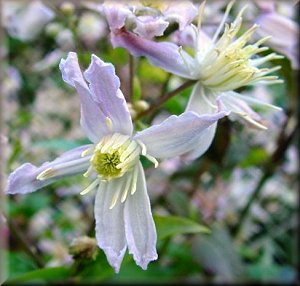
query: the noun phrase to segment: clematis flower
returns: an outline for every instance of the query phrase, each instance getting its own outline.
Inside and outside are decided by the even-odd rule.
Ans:
[[[230,24],[225,23],[227,17],[234,2],[230,2],[225,12],[224,17],[212,38],[208,37],[201,29],[201,22],[204,9],[204,3],[200,5],[199,12],[198,27],[191,25],[194,33],[189,32],[189,46],[194,47],[194,54],[190,55],[182,48],[171,42],[157,42],[142,38],[124,28],[114,31],[111,36],[113,47],[125,47],[133,56],[146,56],[151,63],[181,77],[196,81],[186,109],[202,114],[217,111],[216,101],[217,97],[227,109],[231,111],[232,116],[240,118],[258,128],[267,129],[261,122],[261,117],[249,106],[259,106],[265,108],[281,109],[277,107],[254,98],[250,98],[234,91],[234,90],[248,85],[281,83],[282,81],[276,76],[269,74],[281,68],[277,66],[270,68],[262,68],[261,65],[273,59],[283,58],[274,53],[259,58],[257,54],[267,50],[267,47],[260,47],[270,37],[265,37],[252,44],[248,43],[259,26],[254,25],[241,35],[237,36],[242,24],[242,16],[246,6],[239,12],[235,20]],[[205,131],[206,135],[208,148],[213,139],[217,122]],[[189,154],[188,158],[192,159],[201,155],[207,149],[199,148],[197,152]],[[225,25],[223,34],[219,36],[224,25]],[[190,43],[194,38],[196,43]]]
[[[299,29],[299,24],[291,19],[279,14],[275,9],[274,4],[272,1],[269,5],[273,4],[272,6],[262,7],[262,12],[255,20],[256,23],[260,25],[259,35],[263,37],[267,35],[273,36],[265,43],[276,51],[285,55],[291,60],[292,68],[298,70],[299,68],[299,53],[298,49]]]
[[[52,20],[55,16],[54,12],[40,1],[36,0],[29,3],[21,3],[18,1],[11,1],[3,3],[4,13],[4,25],[10,35],[19,39],[23,41],[29,41],[34,39],[41,31],[44,26]]]
[[[104,62],[93,54],[91,64],[83,74],[80,69],[76,53],[71,52],[66,59],[61,60],[60,67],[64,81],[77,89],[81,102],[81,125],[83,130],[92,143],[78,147],[63,154],[52,162],[47,162],[38,167],[26,162],[9,176],[6,192],[10,194],[26,194],[37,190],[63,177],[81,173],[86,177],[92,177],[92,183],[80,193],[83,195],[96,189],[95,209],[96,231],[96,237],[99,247],[104,251],[111,266],[118,272],[127,247],[138,265],[145,269],[150,261],[157,259],[156,244],[157,237],[155,227],[151,213],[149,198],[147,192],[144,172],[139,156],[144,156],[158,166],[157,160],[177,156],[195,148],[200,140],[206,141],[202,135],[203,131],[228,113],[220,109],[216,114],[204,115],[199,115],[191,111],[178,116],[171,116],[158,125],[154,125],[133,135],[133,124],[123,95],[120,89],[120,82],[112,65]]]
[[[89,8],[98,11],[104,15],[107,20],[109,27],[111,31],[125,27],[132,30],[137,34],[142,37],[150,39],[156,36],[161,36],[169,25],[171,23],[178,23],[180,31],[192,22],[197,13],[197,9],[191,1],[183,0],[185,1],[176,1],[176,5],[169,1],[127,1],[123,3],[117,3],[114,1],[106,1],[102,4],[88,3],[84,4]]]

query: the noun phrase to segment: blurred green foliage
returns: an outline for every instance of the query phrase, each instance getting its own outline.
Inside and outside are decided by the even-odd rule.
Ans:
[[[247,127],[236,121],[225,119],[220,121],[213,144],[202,157],[192,162],[180,161],[180,168],[175,161],[169,161],[170,166],[161,164],[156,173],[152,164],[142,156],[141,160],[145,169],[155,222],[158,234],[158,260],[150,263],[146,272],[135,265],[131,255],[126,254],[119,274],[115,274],[109,265],[103,252],[99,251],[95,259],[74,259],[67,250],[74,238],[86,235],[94,237],[94,218],[93,214],[94,194],[83,196],[78,195],[89,183],[81,176],[62,180],[35,193],[24,196],[8,197],[7,212],[25,238],[37,252],[44,264],[43,269],[26,253],[16,238],[11,235],[9,239],[7,284],[74,283],[196,283],[269,282],[290,283],[296,280],[298,257],[296,242],[297,218],[296,188],[298,184],[296,145],[295,139],[290,143],[290,147],[262,188],[261,195],[254,202],[245,221],[240,222],[241,211],[255,190],[264,170],[264,163],[271,159],[286,119],[284,113],[277,115],[264,115],[271,123],[268,131],[259,131]],[[8,174],[21,164],[28,161],[38,165],[47,160],[51,160],[63,152],[89,142],[79,130],[79,102],[76,93],[64,83],[58,68],[59,60],[41,72],[34,70],[32,66],[58,47],[54,39],[43,31],[33,42],[23,42],[7,34],[4,43],[7,50],[7,65],[16,68],[20,75],[19,87],[4,96],[7,103],[5,122],[7,130],[8,150],[5,167]],[[143,99],[151,105],[161,96],[177,88],[183,81],[150,64],[144,57],[135,61],[135,75],[133,81],[133,102]],[[107,36],[88,48],[84,43],[77,42],[73,50],[78,53],[82,69],[87,68],[92,53],[99,55],[102,59],[113,63],[122,82],[128,82],[129,55],[124,48],[113,49]],[[267,87],[266,92],[271,95],[271,103],[283,107],[293,119],[296,113],[295,96],[296,85],[295,74],[287,58],[279,62],[283,67],[280,74],[286,83]],[[184,111],[193,88],[189,87],[167,101],[151,115],[135,122],[137,129],[151,125],[152,120],[166,113],[179,115]],[[71,26],[73,33],[79,16],[86,8],[78,8],[73,19],[62,15],[56,6],[58,14],[54,20],[66,28]],[[46,107],[50,105],[57,90],[68,97],[61,97],[50,113]],[[243,222],[240,233],[234,235],[233,228]],[[51,80],[51,88],[45,89],[46,80]],[[247,88],[242,92],[253,92],[254,88]],[[42,93],[42,104],[38,105],[38,100]],[[40,122],[41,118],[47,118],[47,122]],[[284,131],[289,132],[289,126],[285,126]],[[56,120],[61,124],[51,125]]]

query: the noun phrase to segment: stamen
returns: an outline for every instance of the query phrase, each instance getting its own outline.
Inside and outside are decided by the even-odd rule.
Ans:
[[[123,151],[120,157],[120,161],[123,162],[124,162],[124,161],[137,147],[138,146],[136,142],[134,141],[132,141],[124,152]]]
[[[132,180],[133,176],[132,175],[128,175],[124,191],[123,192],[121,199],[121,203],[122,203],[126,200],[127,194],[131,185]]]
[[[136,142],[140,145],[142,149],[141,154],[144,156],[146,156],[147,150],[146,145],[142,142],[140,140],[136,140]]]
[[[94,180],[86,189],[84,189],[81,193],[80,191],[80,195],[84,195],[91,191],[91,190],[95,189],[98,184],[100,183],[99,179]]]
[[[145,157],[154,164],[154,167],[157,168],[159,164],[157,160],[152,156],[148,154],[146,154]]]
[[[113,129],[113,125],[112,120],[108,117],[106,117],[105,120],[105,122],[110,132],[111,131],[112,133]]]
[[[202,16],[203,17],[205,5],[206,5],[206,1],[203,1],[199,7],[197,27],[199,33],[201,29]]]
[[[122,187],[122,180],[120,180],[117,185],[114,196],[113,196],[111,204],[109,208],[110,209],[112,209],[116,204],[119,197],[120,192]]]
[[[84,157],[93,153],[95,147],[93,146],[90,147],[82,152],[81,155],[81,157]]]
[[[96,147],[93,155],[91,159],[91,163],[92,169],[96,171],[100,179],[109,181],[114,178],[118,178],[123,176],[124,174],[132,169],[138,161],[140,156],[141,148],[135,140],[131,140],[130,136],[117,133],[113,134],[105,137],[100,141]]]
[[[138,166],[134,168],[132,178],[131,191],[131,195],[132,195],[136,192],[137,188],[136,184],[137,185],[138,170]]]
[[[116,167],[120,169],[120,168],[124,168],[126,169],[131,167],[132,166],[131,162],[132,163],[134,164],[140,153],[140,151],[138,147],[137,149],[136,149],[121,163],[116,166]]]
[[[243,118],[250,123],[251,123],[257,127],[261,129],[265,130],[269,129],[267,127],[259,123],[253,119],[246,113],[240,112],[235,112]]]
[[[66,162],[64,162],[60,164],[56,164],[55,166],[51,167],[48,168],[39,174],[36,178],[38,180],[44,180],[52,178],[56,176],[60,176],[65,175],[71,173],[75,173],[83,169],[84,169],[85,164],[88,164],[90,158],[86,157],[87,158],[82,158]]]
[[[39,174],[36,178],[38,180],[44,180],[50,177],[54,176],[55,172],[53,168],[49,168],[45,170]]]
[[[224,14],[223,18],[220,24],[213,37],[212,42],[214,43],[219,35],[221,31],[221,30],[223,27],[227,18],[232,7],[235,1],[236,0],[231,1],[228,5],[227,4],[226,10]]]
[[[85,177],[86,177],[90,176],[93,170],[93,169],[92,165],[90,165],[87,170],[83,175]]]
[[[114,144],[113,143],[112,148],[116,150],[117,149],[124,144],[125,146],[127,142],[126,141],[130,142],[129,136],[118,134],[119,135],[116,140]]]

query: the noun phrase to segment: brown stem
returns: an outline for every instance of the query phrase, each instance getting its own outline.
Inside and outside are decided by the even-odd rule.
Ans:
[[[30,245],[20,231],[17,226],[11,219],[7,218],[7,224],[9,228],[10,232],[13,236],[20,244],[24,250],[33,260],[39,268],[43,268],[44,267],[44,263],[43,262],[37,254],[37,251],[35,247],[31,246]]]
[[[134,73],[135,69],[134,58],[130,53],[129,56],[129,83],[128,102],[133,102],[134,96]]]
[[[171,98],[176,95],[183,90],[193,85],[196,81],[194,80],[189,80],[187,81],[174,90],[168,93],[161,97],[154,103],[150,106],[150,108],[138,114],[136,118],[134,119],[140,119],[140,118],[150,114],[160,107],[161,105]]]
[[[296,124],[291,132],[287,136],[285,132],[288,123],[294,118],[288,118],[286,122],[283,125],[279,137],[277,141],[278,143],[277,147],[273,153],[270,158],[266,163],[263,168],[264,172],[257,185],[244,208],[242,210],[239,217],[239,222],[233,230],[233,235],[237,236],[239,233],[250,210],[253,204],[259,197],[265,183],[274,173],[275,170],[283,158],[285,153],[292,141],[295,136],[298,129],[298,124]]]

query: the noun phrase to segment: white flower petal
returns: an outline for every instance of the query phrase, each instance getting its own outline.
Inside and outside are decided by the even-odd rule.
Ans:
[[[85,150],[92,146],[90,145],[84,145],[69,151],[63,154],[52,162],[47,162],[39,167],[37,167],[29,163],[25,163],[18,168],[8,177],[8,181],[6,189],[6,193],[13,194],[24,194],[28,193],[33,192],[63,177],[72,175],[77,174],[86,170],[89,164],[89,157],[81,158],[81,153]],[[37,176],[49,169],[55,170],[59,166],[64,166],[62,165],[68,166],[58,171],[50,178],[42,180],[38,180]]]
[[[147,192],[144,172],[140,161],[136,168],[138,168],[137,191],[132,195],[128,195],[125,204],[124,214],[126,238],[129,251],[133,255],[135,262],[145,270],[149,262],[157,259],[156,244],[157,236],[154,222],[152,216],[149,198]]]
[[[92,97],[91,93],[84,79],[78,63],[78,58],[76,53],[70,52],[66,60],[64,59],[61,60],[59,67],[62,73],[63,80],[70,85],[76,88],[80,96],[81,106],[81,117],[80,122],[83,130],[87,136],[91,141],[95,143],[99,142],[99,139],[110,133],[110,131],[106,124],[105,125],[106,116],[103,112],[100,104],[94,101]]]
[[[119,271],[126,249],[126,243],[124,227],[124,204],[119,201],[115,205],[111,210],[110,208],[114,195],[120,184],[126,184],[126,174],[123,177],[106,182],[101,182],[96,195],[94,211],[95,212],[96,228],[96,238],[99,246],[105,253],[109,263],[114,269],[116,273]]]
[[[119,88],[120,86],[120,81],[115,72],[114,66],[112,64],[103,62],[102,60],[95,55],[92,55],[92,59],[91,63],[89,67],[84,73],[85,77],[89,83],[89,85],[94,101],[100,104],[102,110],[106,117],[110,119],[112,123],[112,128],[114,132],[120,133],[126,135],[131,135],[133,129],[131,117],[125,100],[124,96]]]
[[[190,151],[198,147],[198,145],[202,138],[206,140],[202,133],[209,127],[228,114],[226,111],[220,111],[213,114],[199,115],[192,111],[188,111],[178,116],[173,115],[158,125],[154,125],[136,134],[134,139],[141,141],[146,147],[148,156],[149,155],[156,158],[168,158],[185,154]]]

